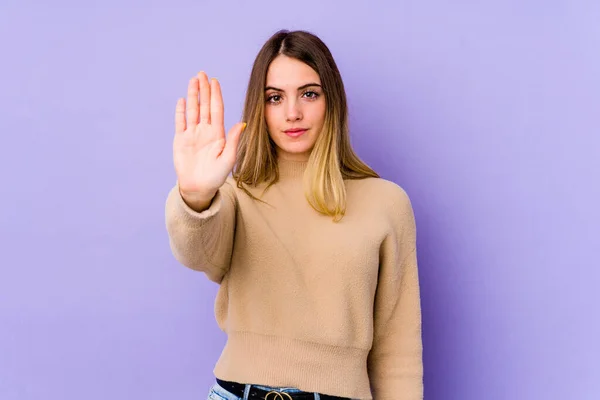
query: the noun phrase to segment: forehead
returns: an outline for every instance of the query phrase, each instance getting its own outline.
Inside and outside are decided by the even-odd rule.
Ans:
[[[279,88],[296,90],[300,86],[307,83],[321,83],[318,75],[316,71],[306,64],[299,60],[282,55],[278,55],[271,63],[267,71],[266,86],[274,86]]]

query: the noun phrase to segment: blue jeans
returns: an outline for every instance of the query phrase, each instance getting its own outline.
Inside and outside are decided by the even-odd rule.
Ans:
[[[208,396],[208,400],[248,400],[248,395],[251,385],[246,384],[245,394],[244,397],[239,397],[232,394],[224,389],[216,382],[211,388]],[[273,387],[257,385],[252,385],[254,387],[265,390],[273,390],[281,392],[293,393],[302,392],[301,390],[295,388],[283,387]],[[319,393],[314,393],[314,400],[320,400],[320,397]],[[272,396],[274,400],[277,397]]]

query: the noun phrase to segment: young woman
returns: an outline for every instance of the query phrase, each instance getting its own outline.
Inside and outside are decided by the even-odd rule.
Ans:
[[[183,265],[201,272],[220,285],[215,303],[215,316],[219,327],[227,334],[227,343],[215,367],[216,381],[208,398],[218,400],[263,399],[267,400],[326,399],[414,400],[423,398],[421,320],[414,213],[407,194],[399,185],[383,179],[357,157],[350,144],[345,93],[341,76],[328,48],[316,35],[302,31],[280,31],[273,35],[260,50],[253,66],[244,104],[243,123],[236,124],[225,137],[222,96],[218,81],[201,72],[189,82],[187,99],[178,99],[175,120],[174,159],[177,181],[166,200],[166,224],[174,257]]]

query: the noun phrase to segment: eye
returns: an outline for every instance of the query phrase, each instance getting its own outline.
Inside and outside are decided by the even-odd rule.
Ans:
[[[319,97],[319,93],[318,93],[314,91],[306,91],[303,95],[310,99],[315,99]]]
[[[277,103],[281,101],[281,96],[278,94],[274,94],[267,97],[267,102],[272,103]]]

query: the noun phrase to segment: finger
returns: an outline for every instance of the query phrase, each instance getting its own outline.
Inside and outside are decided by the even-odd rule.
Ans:
[[[225,147],[221,155],[223,157],[230,162],[233,163],[235,162],[237,155],[237,151],[240,138],[242,133],[246,127],[246,123],[238,123],[230,129],[227,139]]]
[[[177,102],[175,114],[175,130],[176,134],[182,133],[186,130],[185,109],[185,98],[179,98]]]
[[[210,117],[211,123],[220,126],[224,126],[224,108],[221,89],[220,84],[216,78],[212,78],[211,81],[210,111]]]
[[[194,126],[198,124],[198,117],[199,111],[198,106],[198,81],[196,77],[193,77],[189,82],[188,88],[187,99],[187,124],[190,126]]]
[[[210,118],[210,97],[211,95],[210,90],[210,86],[207,75],[203,71],[198,74],[200,86],[200,123],[211,123]]]

